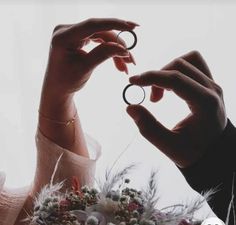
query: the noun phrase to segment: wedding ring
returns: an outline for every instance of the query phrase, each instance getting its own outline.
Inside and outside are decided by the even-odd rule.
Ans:
[[[119,37],[122,33],[127,32],[131,34],[132,34],[132,35],[134,39],[134,41],[132,45],[128,47],[126,47],[127,50],[131,50],[132,49],[136,46],[137,42],[137,36],[134,31],[130,30],[124,30],[126,31],[122,31],[118,33],[117,38],[117,43],[119,43]]]
[[[140,105],[145,99],[146,95],[145,91],[143,87],[132,84],[129,84],[124,88],[123,93],[123,98],[124,102],[128,105]],[[140,99],[136,102],[133,103],[128,100],[126,94],[127,96],[127,92],[131,87],[135,87],[140,89],[142,93],[142,95]]]

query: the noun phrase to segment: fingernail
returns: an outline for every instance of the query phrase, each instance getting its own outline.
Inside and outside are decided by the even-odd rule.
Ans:
[[[95,42],[102,43],[104,43],[104,40],[100,38],[95,38],[97,39],[91,39]]]
[[[126,21],[126,25],[127,24],[130,26],[140,26],[140,25],[134,22],[130,21]]]
[[[124,71],[128,76],[128,66],[127,68],[126,64],[124,64]]]
[[[130,52],[130,59],[133,64],[136,65],[135,59],[134,58],[132,54]]]
[[[154,92],[151,92],[150,99],[150,101],[155,102],[155,97],[153,93]]]
[[[133,76],[129,78],[129,80],[131,83],[134,82],[138,81],[140,77],[139,75],[135,75],[137,76]]]
[[[130,55],[128,51],[124,50],[120,51],[118,53],[119,56],[127,57],[128,56],[129,58]]]

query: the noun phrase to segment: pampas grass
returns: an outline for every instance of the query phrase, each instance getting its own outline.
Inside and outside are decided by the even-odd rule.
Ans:
[[[156,210],[156,208],[155,208],[159,199],[159,197],[157,197],[157,189],[158,191],[157,182],[157,171],[152,171],[150,176],[146,190],[143,191],[144,201],[144,209],[145,209],[143,217],[145,219],[150,219],[155,212]]]
[[[130,179],[126,179],[128,174],[137,166],[134,164],[127,166],[121,170],[111,174],[111,170],[106,170],[104,182],[99,181],[99,192],[95,188],[83,187],[75,192],[69,190],[65,193],[61,192],[64,182],[56,183],[53,182],[60,161],[63,155],[61,155],[56,164],[50,183],[43,188],[36,198],[34,203],[35,205],[33,215],[27,218],[31,225],[48,225],[65,224],[78,225],[76,224],[87,225],[86,221],[80,221],[81,211],[85,215],[84,218],[91,218],[92,215],[99,215],[103,220],[102,225],[105,225],[111,223],[115,225],[178,225],[181,221],[185,220],[193,222],[197,220],[194,217],[195,212],[198,211],[214,192],[211,190],[203,194],[203,197],[199,197],[189,202],[170,206],[162,209],[157,208],[159,198],[157,194],[158,190],[157,179],[157,171],[152,171],[146,187],[140,191],[132,188],[122,188],[122,184],[128,185]],[[65,218],[61,222],[54,215],[68,215],[68,222]],[[61,212],[61,207],[66,201],[66,208]],[[90,199],[94,199],[91,204]],[[73,205],[72,209],[69,205]],[[93,214],[95,212],[98,214]]]

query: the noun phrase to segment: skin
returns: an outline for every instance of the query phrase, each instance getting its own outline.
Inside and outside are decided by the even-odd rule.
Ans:
[[[39,120],[38,127],[43,134],[49,139],[60,146],[66,148],[67,150],[85,157],[89,157],[87,147],[85,142],[82,127],[79,118],[79,111],[76,107],[73,99],[75,94],[81,90],[90,78],[95,68],[108,59],[112,57],[116,69],[122,72],[128,73],[127,64],[131,63],[135,64],[133,56],[126,50],[124,41],[120,39],[118,45],[116,35],[113,30],[121,31],[124,30],[132,30],[138,25],[133,22],[116,19],[97,19],[89,19],[77,24],[65,25],[58,25],[53,31],[48,63],[45,75],[41,94],[41,98],[39,110]],[[32,203],[34,196],[29,196],[24,206],[17,219],[16,225],[25,223],[20,222],[27,217],[26,212],[31,212],[33,207]],[[91,41],[100,44],[89,52],[85,52],[82,48]],[[54,121],[68,121],[75,117],[75,121],[69,125],[59,124]]]
[[[53,33],[48,65],[45,76],[41,97],[39,120],[39,128],[44,135],[57,144],[77,154],[88,157],[88,153],[83,134],[82,128],[79,119],[79,112],[76,108],[73,99],[75,93],[80,91],[88,81],[96,67],[109,58],[113,58],[115,66],[118,70],[128,74],[127,63],[134,63],[133,57],[125,48],[125,43],[121,40],[118,45],[116,35],[112,30],[122,30],[133,29],[138,25],[134,23],[116,19],[89,19],[78,24],[70,25],[60,25],[55,28]],[[45,119],[45,117],[60,121],[67,121],[75,116],[77,110],[77,116],[75,122],[68,126],[61,125]],[[85,52],[82,47],[91,41],[99,42],[99,45],[89,52]]]
[[[94,69],[105,60],[112,57],[116,67],[120,71],[128,72],[126,63],[135,63],[131,54],[125,50],[125,45],[121,39],[121,45],[116,44],[116,35],[110,30],[121,30],[134,29],[138,24],[115,19],[89,19],[78,24],[70,25],[60,25],[56,27],[53,33],[48,65],[45,76],[41,97],[39,112],[39,128],[44,135],[59,145],[77,154],[88,157],[87,147],[84,139],[82,127],[79,118],[79,112],[76,108],[73,99],[75,93],[81,90],[91,76]],[[156,102],[162,98],[164,90],[170,90],[186,101],[191,111],[188,117],[181,121],[171,130],[164,127],[148,110],[141,106],[137,105],[128,106],[127,111],[134,120],[139,128],[142,135],[164,153],[180,167],[188,167],[197,161],[204,155],[206,147],[216,138],[221,134],[225,127],[227,121],[221,88],[214,82],[210,72],[204,60],[198,52],[192,52],[175,60],[159,71],[150,71],[134,77],[130,78],[131,83],[142,86],[149,86],[152,88],[151,101]],[[90,41],[101,43],[90,52],[86,52],[81,48]],[[67,121],[75,116],[78,111],[75,122],[67,126],[55,123],[51,120],[63,121]],[[28,199],[24,207],[26,211],[30,211],[32,207],[31,203],[33,199]],[[24,209],[19,216],[18,221],[26,217]],[[189,224],[184,220],[181,224]]]
[[[142,86],[148,86],[152,87],[151,101],[158,102],[163,96],[165,90],[173,91],[179,97],[185,101],[190,110],[190,114],[176,125],[173,129],[169,130],[154,117],[147,109],[140,105],[132,105],[127,107],[127,112],[134,120],[143,136],[171,159],[177,165],[182,168],[189,167],[198,161],[206,152],[207,146],[220,136],[227,124],[227,117],[226,115],[222,89],[215,82],[205,61],[198,51],[193,51],[174,60],[159,71],[149,71],[130,78],[130,83]]]

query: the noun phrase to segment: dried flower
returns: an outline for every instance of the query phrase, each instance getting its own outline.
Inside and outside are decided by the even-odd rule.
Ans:
[[[128,184],[129,182],[130,184],[130,179],[126,178],[124,182]]]
[[[87,220],[86,221],[86,225],[98,225],[99,221],[95,216],[89,216]]]
[[[134,166],[132,165],[111,176],[110,173],[106,175],[106,181],[102,184],[100,182],[100,191],[94,188],[90,188],[87,186],[80,187],[80,183],[76,177],[73,177],[71,190],[68,190],[65,194],[60,191],[64,183],[46,185],[42,190],[36,199],[34,209],[33,215],[26,220],[30,221],[30,225],[115,225],[157,225],[161,224],[170,225],[177,224],[181,221],[186,220],[193,220],[193,213],[198,210],[211,193],[205,194],[205,199],[197,199],[189,204],[171,206],[164,209],[159,210],[155,207],[158,201],[156,179],[156,173],[152,172],[146,189],[142,191],[127,187],[123,187],[120,185],[118,189],[114,189],[115,186],[119,181],[127,184],[131,182],[130,179],[123,179]]]

